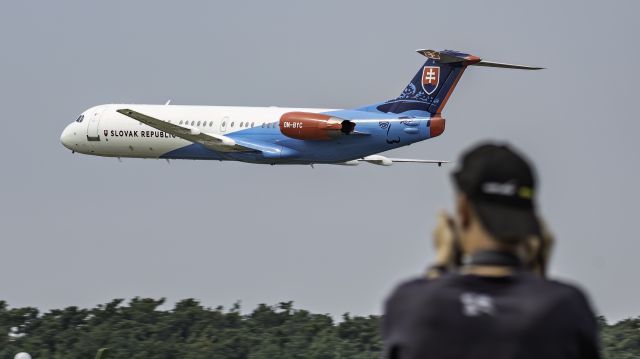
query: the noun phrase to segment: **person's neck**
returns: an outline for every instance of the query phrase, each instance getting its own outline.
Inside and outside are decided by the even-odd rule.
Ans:
[[[477,253],[488,251],[505,251],[510,252],[513,248],[507,248],[506,246],[495,239],[488,233],[478,223],[472,225],[467,234],[469,237],[469,247],[467,251],[468,255],[472,256]],[[460,270],[460,274],[465,274],[492,277],[501,277],[513,275],[514,271],[514,268],[510,266],[488,265],[479,264],[475,265],[472,264],[463,266]]]
[[[501,266],[477,265],[468,265],[464,266],[460,269],[460,273],[466,275],[473,275],[491,277],[503,277],[513,275],[515,271],[513,267]]]

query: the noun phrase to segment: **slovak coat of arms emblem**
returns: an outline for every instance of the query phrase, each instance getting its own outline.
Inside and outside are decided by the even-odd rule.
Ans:
[[[422,79],[422,87],[426,94],[431,95],[437,88],[439,83],[440,71],[440,66],[426,66],[423,68]]]

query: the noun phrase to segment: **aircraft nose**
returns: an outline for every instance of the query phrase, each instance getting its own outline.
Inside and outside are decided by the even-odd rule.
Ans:
[[[65,129],[63,131],[60,138],[61,143],[67,148],[73,150],[72,146],[73,138],[75,137],[74,128],[73,130],[74,123],[67,125]]]

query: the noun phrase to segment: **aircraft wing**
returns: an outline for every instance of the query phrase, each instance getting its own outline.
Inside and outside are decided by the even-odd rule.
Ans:
[[[362,161],[378,165],[390,166],[394,163],[415,163],[436,164],[440,166],[444,163],[450,163],[450,161],[444,160],[435,160],[417,159],[395,158],[389,158],[384,156],[378,155],[371,155],[355,161]]]
[[[164,121],[141,113],[130,109],[118,109],[117,112],[136,120],[149,126],[192,142],[201,144],[213,150],[223,152],[259,152],[259,150],[238,144],[235,140],[226,136],[215,134],[202,132],[197,128],[181,126]]]

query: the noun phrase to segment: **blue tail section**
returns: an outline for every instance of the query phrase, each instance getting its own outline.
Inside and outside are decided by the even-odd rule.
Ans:
[[[440,113],[444,107],[466,67],[481,60],[480,58],[468,54],[450,50],[440,51],[424,50],[417,51],[428,58],[410,82],[398,97],[380,104],[366,107],[360,110],[373,111],[379,111],[385,113],[403,114],[421,116],[428,116]]]

